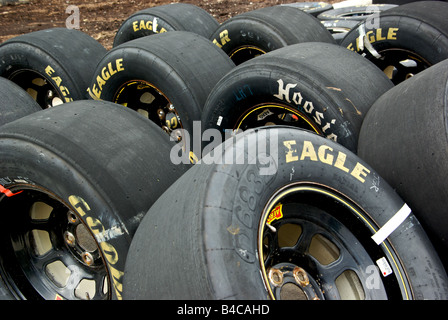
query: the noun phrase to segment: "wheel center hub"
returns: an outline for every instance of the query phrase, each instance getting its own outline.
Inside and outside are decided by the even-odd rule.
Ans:
[[[320,300],[325,298],[317,282],[302,268],[296,265],[289,263],[280,263],[268,269],[268,278],[274,293],[276,299],[287,300]]]

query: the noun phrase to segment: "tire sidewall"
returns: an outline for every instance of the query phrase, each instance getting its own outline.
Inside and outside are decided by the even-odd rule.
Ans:
[[[178,29],[167,21],[158,16],[154,14],[148,13],[137,13],[128,18],[122,25],[118,31],[114,39],[113,47],[116,47],[121,44],[141,37],[148,36],[160,33],[178,30]],[[158,26],[154,32],[154,21],[157,20],[157,24]]]
[[[357,44],[357,40],[360,36],[360,28],[364,26],[366,34],[375,50],[379,52],[389,49],[401,49],[409,51],[411,56],[415,53],[432,65],[447,58],[448,46],[448,38],[439,31],[431,26],[427,24],[412,18],[399,16],[385,16],[377,19],[379,22],[379,28],[368,29],[368,26],[364,23],[350,31],[341,42],[342,46],[359,53],[366,53],[367,58],[374,62],[376,61],[367,50],[361,50]],[[437,38],[437,44],[433,43]]]
[[[89,88],[90,97],[96,100],[114,101],[116,95],[120,87],[131,81],[145,81],[153,86],[166,97],[175,108],[181,119],[183,128],[191,133],[192,127],[192,119],[200,119],[200,108],[181,77],[177,75],[169,65],[161,59],[151,54],[146,55],[141,53],[138,48],[126,47],[122,49],[118,48],[99,63]],[[94,88],[99,88],[97,77],[101,78],[102,70],[107,70],[109,65],[116,65],[120,62],[123,70],[118,72],[106,80],[99,92]],[[126,45],[132,45],[132,41]],[[116,66],[114,70],[119,70]],[[143,66],[149,66],[145,69]]]
[[[212,128],[220,130],[224,134],[226,130],[233,129],[244,112],[257,105],[272,103],[278,105],[285,105],[297,110],[319,130],[322,135],[343,145],[351,150],[355,150],[357,131],[341,114],[334,106],[339,105],[337,96],[330,97],[318,85],[312,86],[316,82],[294,73],[290,70],[285,70],[271,66],[265,69],[258,67],[242,69],[218,84],[208,98],[202,117],[203,130]],[[207,142],[202,145],[205,147]]]
[[[11,43],[15,45],[10,49],[6,44],[2,51],[2,59],[0,59],[0,75],[6,78],[10,78],[15,72],[31,70],[35,72],[47,80],[52,85],[64,102],[68,102],[85,98],[86,94],[79,89],[77,84],[73,81],[70,75],[66,72],[64,67],[49,55],[43,51],[32,47],[26,44]]]
[[[221,185],[207,194],[211,198],[216,198],[220,194],[229,194],[228,190],[235,190],[231,198],[226,199],[222,197],[218,200],[208,200],[212,203],[228,203],[224,213],[223,209],[206,209],[204,218],[205,238],[209,234],[213,234],[214,239],[205,245],[209,267],[210,280],[216,293],[216,299],[235,295],[243,299],[267,299],[269,295],[264,282],[260,276],[260,268],[257,245],[261,215],[274,194],[287,185],[293,183],[318,186],[331,190],[346,200],[355,199],[358,207],[368,211],[363,218],[371,221],[376,228],[384,224],[403,206],[403,202],[385,182],[381,180],[381,188],[377,188],[380,179],[370,167],[345,149],[316,135],[311,135],[304,140],[296,139],[293,134],[285,134],[280,137],[279,148],[279,159],[276,164],[278,169],[275,175],[259,175],[260,165],[247,165],[231,173],[227,167],[220,167],[216,171],[224,171],[226,175],[234,178],[222,182],[222,175],[210,178],[210,185]],[[413,261],[416,257],[408,258],[406,251],[410,248],[421,248],[420,241],[431,248],[430,244],[421,233],[417,222],[412,214],[395,232],[401,237],[402,230],[412,229],[417,224],[415,233],[410,232],[412,239],[395,239],[390,243],[382,242],[384,253],[394,245],[397,252],[403,253],[404,263],[413,273],[411,281],[418,281],[419,274],[427,273]],[[335,160],[338,152],[346,155],[344,165],[348,172],[330,165],[319,160],[315,161],[300,160],[300,145],[308,141],[313,145],[316,152],[320,146],[331,147]],[[288,155],[284,141],[295,140],[298,152],[299,160],[286,163]],[[401,264],[391,265],[395,273],[405,274]],[[352,170],[358,166],[366,175],[355,177]],[[221,251],[217,248],[233,248],[233,254],[227,250]],[[228,226],[226,233],[219,230],[221,226]],[[406,287],[410,298],[410,290],[405,282],[400,287]],[[220,279],[227,279],[228,284],[224,286]],[[276,162],[275,157],[271,157],[271,164]],[[238,266],[238,272],[234,272],[234,266]],[[366,237],[373,235],[372,231]],[[393,255],[389,263],[394,260]]]
[[[105,191],[93,186],[77,169],[70,166],[65,161],[46,149],[27,143],[3,142],[2,146],[0,170],[2,174],[0,180],[3,187],[11,190],[23,188],[30,188],[45,191],[59,199],[76,213],[96,238],[101,249],[104,262],[107,267],[111,282],[109,287],[112,299],[121,299],[123,278],[125,261],[131,240],[124,224],[115,214],[115,209],[104,195]],[[113,237],[104,236],[111,230],[118,230]]]
[[[0,80],[0,93],[2,97],[2,102],[0,102],[0,126],[15,120],[32,113],[40,111],[42,109],[34,99],[25,91],[20,87],[11,81],[7,79],[2,77]]]
[[[288,44],[287,42],[280,33],[268,25],[257,20],[251,19],[250,17],[241,16],[232,19],[222,24],[210,37],[211,41],[223,50],[226,54],[230,55],[234,51],[244,46],[252,46],[264,51],[266,53],[285,46]]]

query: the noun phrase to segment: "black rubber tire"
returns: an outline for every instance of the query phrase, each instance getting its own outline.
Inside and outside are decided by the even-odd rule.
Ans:
[[[331,4],[327,2],[297,2],[293,3],[281,4],[284,6],[290,6],[295,7],[316,17],[320,14],[333,8],[332,4]]]
[[[21,88],[10,80],[0,77],[0,126],[29,114],[42,110],[35,100]]]
[[[173,31],[188,31],[193,32],[208,38],[215,30],[219,25],[217,20],[205,10],[195,5],[183,3],[172,3],[172,4],[157,6],[141,10],[133,14],[123,22],[114,38],[113,48],[125,42],[142,37],[164,32]],[[154,30],[153,24],[155,19],[158,23],[159,29]]]
[[[240,14],[229,19],[221,24],[210,38],[213,42],[230,56],[234,62],[238,65],[254,57],[289,45],[306,42],[318,42],[335,43],[330,33],[320,23],[315,17],[297,8],[278,5],[279,6],[267,7]]]
[[[344,251],[340,245],[340,252],[350,253],[361,261],[368,252],[370,269],[378,258],[384,257],[394,271],[385,278],[378,274],[376,280],[384,284],[388,299],[448,299],[448,282],[445,270],[424,231],[412,213],[379,245],[370,237],[403,207],[403,201],[384,180],[377,186],[378,174],[358,157],[340,145],[307,131],[288,127],[257,128],[239,136],[234,144],[228,144],[219,152],[223,159],[229,154],[241,164],[204,162],[195,165],[177,181],[156,201],[142,221],[132,241],[125,269],[124,299],[215,299],[219,300],[232,299],[254,300],[267,299],[271,296],[268,289],[264,261],[258,261],[265,253],[260,250],[270,232],[265,223],[269,213],[280,200],[284,208],[292,203],[311,206],[330,214],[356,237]],[[312,271],[315,260],[308,265],[299,256],[309,254],[305,247],[293,260],[308,273],[308,278],[324,285],[317,293],[322,300],[338,298],[333,281],[336,273],[326,274],[336,263],[327,265],[323,273]],[[375,289],[368,290],[366,274],[356,271],[365,292],[366,299],[378,297]],[[268,146],[263,156],[251,153],[250,146],[261,142]],[[270,225],[278,230],[283,221],[279,213]],[[334,226],[326,220],[314,222],[328,231]],[[344,160],[343,169],[337,167],[336,156]],[[365,252],[357,254],[354,248],[361,243]],[[346,209],[331,207],[337,203],[342,204],[344,198]],[[333,241],[329,233],[323,233],[328,240]],[[335,196],[330,201],[323,194]],[[319,152],[326,149],[326,157]]]
[[[187,132],[192,132],[193,121],[200,121],[203,106],[208,95],[213,87],[234,65],[228,56],[204,37],[187,31],[172,31],[126,42],[108,52],[96,67],[89,91],[92,98],[124,104],[135,110],[146,109],[148,117],[161,126],[165,126],[164,120],[159,120],[158,110],[163,108],[166,121],[171,116],[177,115],[177,124],[165,129],[171,133],[181,125]],[[142,103],[146,90],[150,90],[150,97],[156,97],[146,101],[150,103]],[[173,105],[176,111],[165,110],[166,105]],[[144,83],[143,87],[139,87],[139,83]],[[138,90],[133,91],[136,85]]]
[[[370,16],[374,14],[379,14],[387,10],[397,7],[397,5],[391,4],[374,4],[370,5],[362,5],[345,7],[328,10],[318,15],[317,18],[321,20],[346,20],[363,21]]]
[[[106,268],[109,281],[107,293],[102,292],[102,284],[95,278],[97,291],[95,295],[90,294],[90,299],[122,299],[122,278],[128,249],[138,224],[155,200],[177,179],[185,172],[188,166],[171,164],[170,151],[173,144],[162,130],[133,111],[109,102],[85,100],[69,103],[32,114],[0,127],[0,205],[3,223],[9,226],[1,232],[0,273],[14,297],[21,299],[71,299],[80,298],[74,291],[78,284],[78,272],[96,274],[98,265]],[[66,266],[73,266],[71,277],[64,286],[61,281],[50,281],[52,277],[43,275],[49,264],[58,259]],[[33,230],[44,230],[50,235],[52,247],[39,249],[41,236],[34,237]],[[89,242],[78,233],[78,224],[85,227],[86,234],[95,235],[95,251],[87,246]],[[79,250],[85,250],[95,257],[95,263],[89,269],[81,261]],[[44,211],[32,209],[39,201],[52,208],[51,214],[43,215]],[[75,236],[75,241],[68,242],[64,231],[71,231]],[[84,274],[80,279],[93,279]]]
[[[421,1],[402,5],[379,14],[378,26],[370,25],[371,30],[367,29],[366,23],[361,23],[358,27],[351,30],[341,42],[341,45],[361,54],[374,63],[381,69],[388,73],[393,82],[397,84],[425,69],[443,60],[448,58],[448,26],[446,22],[446,12],[448,12],[448,3],[440,1]],[[367,45],[361,46],[367,39],[373,50]],[[362,36],[365,32],[366,36]]]
[[[295,125],[314,131],[338,142],[354,152],[357,148],[358,135],[362,120],[367,111],[377,98],[393,86],[389,79],[370,62],[358,55],[337,45],[321,43],[304,43],[289,46],[253,59],[235,68],[220,80],[208,97],[202,116],[202,130],[215,129],[221,131],[224,140],[226,130],[244,130],[264,125],[270,121],[276,124],[285,124],[272,114],[284,107],[292,108],[289,112],[306,121],[305,127],[289,121],[287,125]],[[203,156],[212,147],[205,149],[208,141],[204,141]],[[258,121],[249,122],[244,119],[254,119],[255,114]],[[272,113],[269,117],[260,116],[265,112]],[[222,141],[209,143],[214,146]]]
[[[0,76],[7,78],[16,83],[30,93],[43,109],[54,105],[54,98],[58,97],[58,103],[87,99],[86,90],[90,82],[94,68],[106,52],[105,48],[98,42],[86,34],[78,30],[62,28],[54,28],[21,35],[3,42],[0,46]],[[47,96],[50,90],[53,96]]]
[[[446,129],[446,124],[448,105],[447,95],[448,85],[448,60],[444,60],[394,88],[378,99],[367,115],[362,126],[359,142],[359,155],[373,166],[387,182],[392,185],[406,202],[411,206],[414,212],[426,229],[444,260],[448,271],[448,240],[447,236],[448,226],[446,204],[446,200],[448,196],[446,176],[448,159],[448,137]]]

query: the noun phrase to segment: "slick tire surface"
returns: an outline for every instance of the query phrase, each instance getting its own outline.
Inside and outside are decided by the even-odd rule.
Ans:
[[[84,100],[73,102],[32,114],[0,127],[0,209],[5,225],[10,226],[1,233],[0,274],[10,293],[17,299],[121,299],[124,266],[130,242],[141,219],[158,197],[179,177],[186,171],[187,166],[170,164],[171,143],[168,136],[159,128],[133,111],[109,102]],[[85,279],[95,282],[94,290],[83,293],[81,283]],[[67,271],[61,272],[50,267],[54,262],[65,265],[70,271],[67,279]]]
[[[107,51],[100,43],[81,31],[63,28],[54,28],[25,34],[8,40],[0,45],[0,75],[16,83],[31,95],[39,104],[44,109],[57,104],[78,100],[87,99],[86,91],[90,83],[92,73],[98,62]]]
[[[448,26],[446,22],[446,13],[448,9],[448,3],[440,1],[420,1],[402,5],[380,13],[377,24],[371,23],[365,22],[350,31],[341,42],[340,45],[361,54],[374,63],[381,69],[386,72],[395,84],[399,83],[431,66],[448,58]]]
[[[114,39],[113,48],[125,42],[142,37],[170,31],[187,31],[194,32],[208,38],[215,30],[219,25],[216,19],[206,11],[201,8],[194,5],[182,3],[174,3],[166,5],[158,6],[141,10],[133,14],[127,19],[123,23],[120,27]]]
[[[377,98],[394,86],[388,78],[374,65],[365,59],[337,45],[321,43],[303,43],[282,48],[251,60],[237,67],[223,77],[210,94],[207,100],[202,117],[202,130],[217,129],[223,134],[228,130],[244,130],[270,124],[294,125],[308,129],[334,140],[355,152],[361,123],[367,111]],[[282,120],[285,112],[303,120],[303,126],[298,122]],[[208,152],[207,142],[204,138],[203,156]],[[212,145],[222,141],[210,143]]]
[[[228,54],[237,65],[254,57],[292,44],[307,42],[318,42],[335,43],[329,32],[320,23],[315,17],[297,8],[286,6],[273,6],[259,9],[240,14],[229,19],[220,25],[210,38],[214,43]]]
[[[32,97],[21,88],[10,80],[0,77],[0,94],[1,98],[0,103],[0,126],[7,123],[15,120],[32,113],[42,110],[41,108]]]
[[[446,128],[446,120],[448,105],[447,95],[448,83],[448,61],[444,60],[394,88],[378,99],[367,115],[362,126],[359,142],[359,155],[373,166],[386,181],[392,185],[413,210],[433,240],[448,268],[448,241],[447,236],[448,228],[446,202],[448,196],[446,176],[448,159],[448,138]]]
[[[161,196],[144,217],[133,239],[125,268],[124,299],[236,299],[251,300],[279,298],[278,290],[294,279],[281,271],[292,264],[306,272],[309,283],[302,283],[302,289],[313,283],[314,293],[321,299],[338,299],[344,297],[333,280],[350,264],[345,258],[352,255],[357,262],[366,259],[354,270],[364,291],[364,299],[444,299],[448,297],[447,276],[437,255],[418,221],[412,213],[382,242],[377,244],[371,237],[404,206],[404,202],[387,183],[376,184],[378,177],[374,170],[355,155],[340,145],[308,131],[286,127],[257,128],[236,138],[233,144],[223,145],[220,154],[225,160],[227,153],[234,162],[218,164],[211,158],[195,165],[177,181]],[[345,262],[320,266],[304,246],[310,243],[312,234],[321,233],[337,247]],[[277,230],[279,239],[284,224],[303,225],[304,242],[298,240],[276,252],[283,261],[276,261],[269,248],[275,247]],[[379,273],[375,279],[377,289],[369,289],[366,270],[376,270],[376,259],[387,260],[394,272],[383,278]],[[264,154],[251,153],[251,146],[259,144],[260,140],[269,146]],[[322,214],[327,220],[318,221],[305,212]],[[344,245],[336,240],[337,234],[349,241]],[[276,266],[276,277],[269,277],[270,270]],[[297,251],[297,255],[283,256],[289,250]],[[268,284],[267,279],[276,280],[276,286]],[[335,225],[340,226],[335,233],[330,232]],[[338,210],[329,203],[341,205]],[[267,257],[267,261],[259,261],[259,257]],[[345,265],[336,271],[333,266]],[[344,158],[343,167],[337,160]]]
[[[177,124],[172,125],[170,129],[179,128],[179,119],[184,130],[191,132],[193,120],[200,121],[202,110],[209,93],[220,78],[235,66],[226,54],[207,39],[199,35],[185,31],[172,31],[126,42],[108,52],[96,67],[89,90],[90,96],[94,99],[99,99],[125,105],[134,110],[141,112],[161,126],[165,126],[165,120],[169,121],[168,115],[172,115]],[[164,109],[165,118],[160,119],[158,111]],[[170,110],[171,105],[176,110]]]

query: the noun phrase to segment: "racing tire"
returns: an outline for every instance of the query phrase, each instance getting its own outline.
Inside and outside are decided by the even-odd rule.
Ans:
[[[209,39],[220,48],[238,65],[253,58],[274,50],[293,44],[307,42],[318,42],[335,43],[330,33],[320,23],[314,16],[294,7],[277,5],[272,7],[267,7],[240,14],[229,19],[221,24]]]
[[[178,178],[186,171],[187,166],[172,164],[170,160],[170,142],[168,136],[159,128],[133,111],[109,102],[85,100],[69,103],[29,115],[0,127],[0,210],[5,228],[0,235],[0,280],[14,298],[32,300],[43,299],[52,300],[121,299],[125,261],[132,236],[144,215],[159,196]]]
[[[21,88],[10,80],[0,77],[0,96],[2,97],[0,103],[0,126],[15,120],[32,113],[42,110],[35,100],[27,93]]]
[[[187,31],[172,31],[126,42],[108,52],[97,66],[88,91],[93,99],[105,100],[124,105],[140,113],[154,122],[171,135],[175,135],[181,140],[181,136],[176,133],[181,128],[191,133],[194,120],[200,121],[203,106],[209,93],[217,82],[229,71],[233,68],[234,64],[227,55],[204,37]]]
[[[231,144],[223,144],[220,152],[223,162],[205,158],[191,168],[160,197],[144,217],[132,241],[125,268],[124,287],[124,299],[224,300],[229,299],[255,300],[288,298],[295,299],[448,299],[447,275],[432,245],[415,216],[406,210],[407,217],[393,229],[381,235],[384,226],[407,205],[384,180],[378,185],[379,178],[375,171],[354,154],[340,145],[308,131],[289,127],[265,127],[252,130],[239,136]],[[262,154],[251,151],[251,146],[261,144],[266,144]],[[234,162],[226,162],[228,154]]]
[[[125,42],[142,37],[170,31],[188,31],[193,32],[208,38],[215,30],[219,25],[217,20],[205,10],[192,4],[180,3],[172,3],[172,4],[157,6],[141,10],[133,14],[123,22],[114,38],[113,48]]]
[[[433,241],[448,269],[448,244],[447,233],[448,229],[446,204],[446,200],[448,195],[446,178],[448,154],[448,142],[446,130],[446,118],[448,106],[446,93],[448,88],[448,59],[431,67],[392,89],[381,97],[374,104],[364,120],[360,133],[358,154],[373,167],[397,192],[412,208]]]
[[[381,13],[375,23],[364,22],[349,32],[341,42],[340,45],[357,52],[371,61],[387,74],[390,79],[396,84],[400,83],[431,66],[448,58],[448,28],[445,14],[448,10],[448,3],[440,1],[422,1],[405,4]]]
[[[317,43],[303,43],[282,48],[251,60],[235,68],[223,77],[210,94],[205,105],[202,117],[202,129],[205,133],[208,129],[218,130],[221,134],[221,139],[211,132],[213,139],[203,139],[203,156],[217,145],[222,142],[230,132],[268,125],[287,125],[299,127],[313,131],[335,141],[356,153],[359,130],[364,116],[376,99],[394,86],[390,80],[374,65],[360,56],[335,44]]]
[[[67,102],[89,98],[85,92],[90,83],[92,73],[98,62],[106,52],[105,48],[98,42],[86,34],[78,30],[62,28],[54,28],[21,35],[3,42],[0,46],[0,75],[16,83],[31,95],[43,109],[51,107]]]

